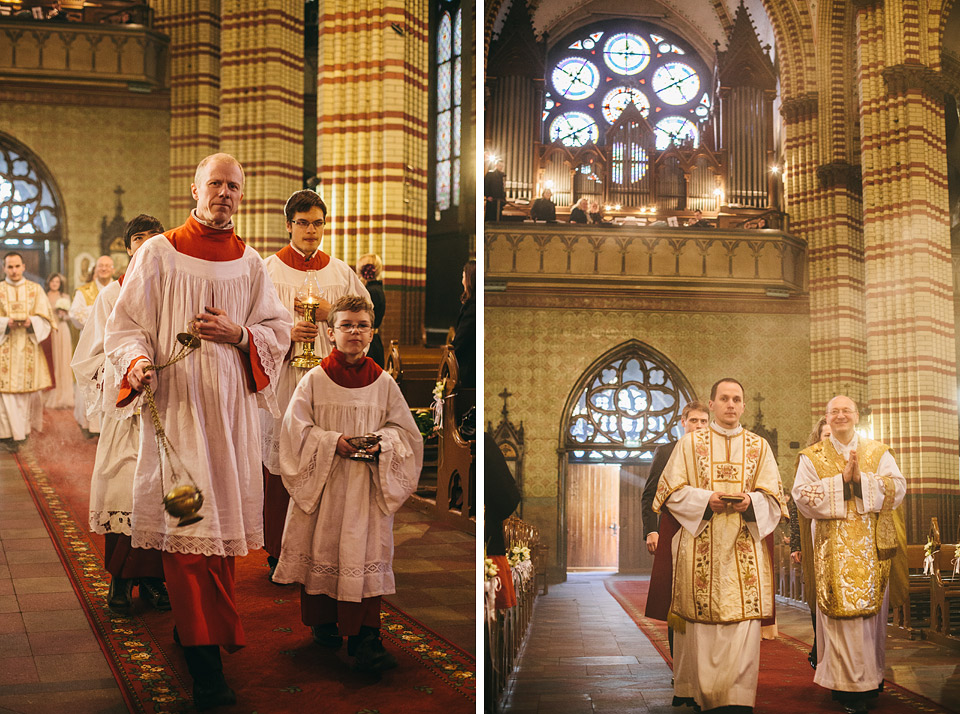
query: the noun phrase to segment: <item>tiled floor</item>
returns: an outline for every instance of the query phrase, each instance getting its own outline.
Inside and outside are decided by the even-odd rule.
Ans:
[[[128,711],[117,684],[95,638],[12,455],[0,454],[0,714],[49,714],[68,711],[72,714],[121,714]],[[475,537],[430,521],[422,514],[404,507],[397,515],[395,530],[395,565],[397,594],[387,598],[396,606],[469,653],[475,653]]]
[[[121,714],[128,711],[112,673],[102,653],[15,462],[7,453],[0,456],[0,714],[46,714],[69,711],[73,714]]]
[[[566,583],[550,587],[549,594],[538,598],[528,639],[515,673],[507,687],[503,711],[513,714],[577,714],[600,711],[604,714],[665,714],[689,710],[672,709],[671,670],[650,642],[604,587],[605,574],[571,575]],[[960,651],[939,647],[926,642],[889,637],[887,648],[887,678],[933,700],[954,706],[960,701]],[[808,643],[813,639],[808,610],[778,602],[777,612],[780,631]]]

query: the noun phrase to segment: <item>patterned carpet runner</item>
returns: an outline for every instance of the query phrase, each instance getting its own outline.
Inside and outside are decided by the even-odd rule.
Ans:
[[[309,629],[300,624],[297,586],[278,587],[267,580],[265,554],[256,552],[237,560],[237,602],[249,645],[238,653],[223,655],[225,676],[238,695],[237,706],[215,710],[227,714],[304,714],[315,711],[349,714],[376,714],[401,711],[447,714],[475,711],[476,683],[474,658],[384,601],[381,619],[385,646],[399,659],[399,667],[378,677],[353,671],[345,647],[335,654],[312,643]],[[135,597],[135,611],[129,616],[115,615],[104,605],[110,578],[103,566],[103,538],[89,532],[86,524],[90,473],[94,462],[96,440],[84,440],[69,411],[46,411],[45,431],[32,437],[17,459],[90,621],[132,713],[191,712],[191,683],[180,648],[172,640],[172,613],[158,613]]]
[[[817,712],[839,714],[844,710],[832,700],[829,691],[813,683],[813,672],[807,660],[809,645],[782,633],[776,640],[766,640],[761,643],[761,656],[755,714],[810,714]],[[605,584],[608,590],[654,645],[672,669],[673,664],[670,655],[665,622],[650,619],[643,616],[649,584],[648,580],[607,580]],[[960,709],[949,709],[888,681],[883,692],[871,710],[871,714],[895,714],[956,712]],[[689,712],[691,709],[677,709],[676,712]]]

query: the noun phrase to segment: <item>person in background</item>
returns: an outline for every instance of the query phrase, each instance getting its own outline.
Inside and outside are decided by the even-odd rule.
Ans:
[[[70,319],[74,326],[82,332],[89,317],[92,313],[94,303],[100,292],[114,281],[114,272],[115,268],[113,260],[109,255],[103,255],[96,261],[91,279],[77,290],[69,312]],[[74,390],[75,397],[74,414],[76,421],[87,438],[96,438],[100,432],[99,413],[89,417],[86,411],[84,397],[77,386]]]
[[[788,502],[788,509],[790,521],[790,557],[793,563],[802,564],[802,538],[795,499],[790,498]],[[805,599],[810,607],[811,617],[814,633],[813,645],[807,659],[815,670],[817,660],[816,627],[816,591],[812,568],[809,572],[810,578],[805,584],[804,591]],[[826,417],[821,417],[808,438],[806,447],[812,446],[831,436],[831,428],[827,423]],[[797,464],[799,467],[799,456]]]
[[[697,209],[694,213],[694,217],[686,223],[686,227],[709,228],[713,227],[712,223],[704,218],[701,210]]]
[[[49,342],[51,346],[51,369],[53,373],[54,388],[44,394],[44,407],[52,409],[72,408],[74,404],[73,379],[70,364],[72,353],[72,345],[69,321],[70,296],[65,290],[66,280],[61,273],[52,273],[46,281],[47,295],[57,329],[53,333]]]
[[[601,224],[605,223],[602,211],[599,203],[595,200],[589,202],[589,211],[588,213],[589,223],[594,224]]]
[[[503,159],[497,159],[495,163],[491,165],[490,170],[484,175],[484,221],[499,221],[503,207],[506,201],[504,165]]]
[[[379,328],[382,323],[385,312],[385,295],[382,281],[383,265],[381,258],[377,255],[370,253],[359,258],[356,269],[361,281],[367,290],[374,308],[374,334],[367,354],[379,366],[383,368],[385,359],[383,343],[379,333]]]
[[[587,213],[589,206],[587,198],[581,198],[570,211],[569,222],[572,223],[584,224],[588,223],[588,218]]]
[[[530,210],[530,218],[535,221],[556,222],[556,207],[552,199],[552,189],[545,188],[541,197],[536,199],[533,203]]]
[[[474,388],[476,380],[476,316],[475,291],[476,261],[471,259],[467,261],[463,269],[462,280],[464,291],[461,296],[462,305],[455,328],[455,335],[453,341],[454,352],[458,363],[460,386],[467,388]]]

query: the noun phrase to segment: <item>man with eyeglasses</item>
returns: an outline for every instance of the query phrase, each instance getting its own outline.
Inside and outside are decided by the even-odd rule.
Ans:
[[[833,698],[850,714],[865,714],[868,702],[882,691],[884,674],[886,626],[889,605],[903,603],[906,592],[905,534],[900,507],[906,493],[906,482],[889,447],[855,432],[860,417],[855,402],[842,394],[831,399],[826,408],[826,423],[831,429],[830,436],[802,451],[792,492],[800,515],[802,550],[815,556],[803,559],[803,566],[814,570],[816,589],[818,658],[814,682],[833,691]]]
[[[660,478],[653,506],[656,513],[666,506],[682,527],[674,537],[673,597],[667,622],[674,628],[675,697],[682,703],[729,712],[753,712],[758,682],[761,621],[773,616],[774,590],[772,560],[764,540],[787,514],[778,467],[769,444],[762,437],[744,429],[739,422],[745,406],[743,386],[734,378],[724,378],[713,384],[708,405],[713,417],[709,427],[685,434],[677,444]]]
[[[304,343],[313,343],[315,353],[322,359],[331,352],[329,340],[319,338],[318,326],[297,317],[295,306],[297,292],[304,282],[308,271],[316,271],[317,280],[323,292],[315,318],[320,325],[326,320],[332,303],[345,295],[356,295],[369,300],[369,294],[357,275],[345,262],[320,250],[327,216],[327,208],[319,195],[313,190],[299,190],[290,196],[284,207],[285,223],[290,239],[289,244],[263,261],[282,303],[286,306],[294,320],[291,336],[291,347],[283,361],[277,386],[280,419],[261,411],[264,494],[264,536],[271,581],[280,553],[281,540],[289,502],[289,496],[279,475],[278,437],[282,416],[298,383],[307,371],[291,366],[290,360],[299,355]]]

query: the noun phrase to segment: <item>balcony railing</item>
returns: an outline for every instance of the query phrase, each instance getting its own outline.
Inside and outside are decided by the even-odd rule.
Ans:
[[[728,230],[681,228],[665,226],[627,227],[544,224],[489,223],[484,227],[486,290],[505,290],[512,286],[529,288],[589,283],[592,288],[615,290],[631,289],[678,290],[705,292],[753,293],[779,297],[789,297],[806,291],[806,242],[786,233],[772,230]]]
[[[123,25],[56,23],[1,18],[0,23],[0,81],[8,84],[65,84],[95,88],[124,88],[137,92],[152,92],[167,88],[167,52],[169,40],[166,36],[138,25]]]

